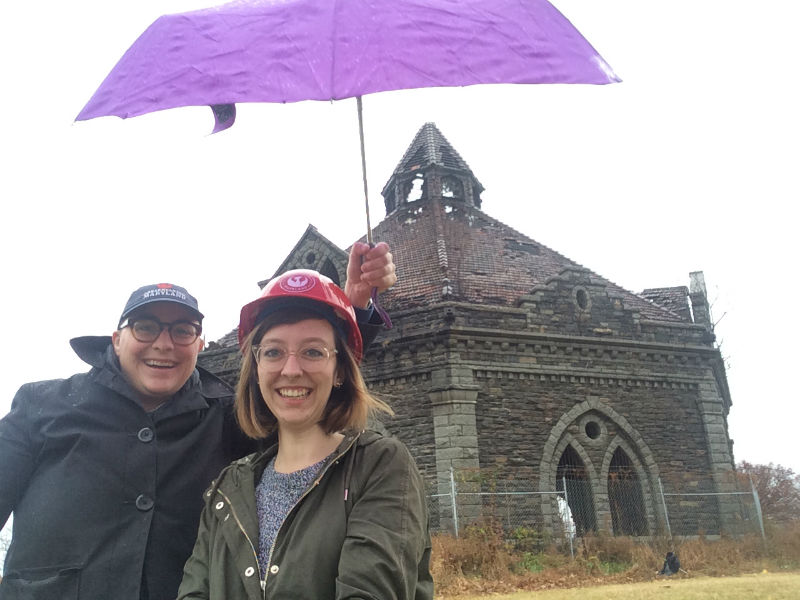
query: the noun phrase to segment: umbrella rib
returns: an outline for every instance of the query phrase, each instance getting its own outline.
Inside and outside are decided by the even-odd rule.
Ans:
[[[328,85],[329,96],[331,100],[337,99],[334,96],[334,75],[336,71],[337,33],[337,26],[338,20],[337,16],[339,12],[340,2],[339,0],[334,0],[331,15],[331,26],[329,29],[331,33],[330,41],[331,51],[331,60]],[[360,104],[359,106],[359,118],[360,116]]]

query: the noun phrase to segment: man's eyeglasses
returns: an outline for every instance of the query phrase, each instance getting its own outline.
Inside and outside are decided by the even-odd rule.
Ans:
[[[280,371],[287,361],[290,355],[294,355],[300,366],[305,372],[314,372],[322,370],[329,359],[337,353],[337,349],[329,349],[325,346],[320,344],[311,344],[291,352],[281,346],[272,344],[264,346],[253,346],[252,351],[258,366],[269,372]]]
[[[177,321],[170,323],[163,323],[153,318],[143,318],[139,319],[128,319],[119,329],[129,327],[134,338],[138,341],[144,343],[152,343],[159,337],[164,329],[168,330],[171,339],[174,344],[184,346],[189,345],[196,341],[202,333],[202,327],[198,324],[187,321]]]

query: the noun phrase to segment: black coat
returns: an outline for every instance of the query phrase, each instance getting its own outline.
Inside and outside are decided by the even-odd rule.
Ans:
[[[13,542],[7,554],[0,599],[165,600],[175,598],[185,560],[191,553],[202,505],[202,492],[226,464],[254,450],[254,444],[240,433],[233,417],[231,387],[199,367],[180,391],[171,400],[150,414],[144,411],[120,371],[108,337],[88,337],[71,340],[73,348],[93,369],[66,379],[25,384],[16,395],[9,414],[0,421],[0,525],[14,512]]]

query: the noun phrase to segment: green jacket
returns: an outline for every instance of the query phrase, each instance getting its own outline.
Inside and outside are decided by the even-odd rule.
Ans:
[[[254,490],[268,461],[276,454],[278,445],[236,461],[225,469],[204,496],[205,504],[193,553],[185,566],[178,599],[228,600],[329,600],[358,599],[383,600],[424,600],[433,598],[433,584],[429,570],[430,544],[424,483],[406,447],[397,439],[370,432],[347,436],[291,511],[276,536],[268,567],[260,569],[257,561],[258,525]]]

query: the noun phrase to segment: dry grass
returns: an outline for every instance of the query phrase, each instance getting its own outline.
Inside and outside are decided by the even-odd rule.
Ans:
[[[713,600],[721,598],[728,600],[796,600],[800,587],[800,574],[769,574],[763,574],[721,578],[706,578],[647,582],[622,585],[612,585],[589,588],[530,592],[521,592],[507,595],[491,596],[492,600],[604,600],[611,598],[618,600]],[[486,600],[486,596],[461,597],[461,600]]]
[[[800,571],[800,521],[768,531],[767,545],[759,536],[711,541],[702,538],[680,542],[673,548],[666,539],[641,544],[630,538],[618,538],[600,535],[584,537],[575,547],[575,559],[539,539],[536,544],[512,543],[504,540],[501,530],[489,523],[471,527],[458,539],[447,536],[436,536],[433,543],[432,567],[438,598],[455,598],[469,595],[506,594],[523,590],[545,590],[640,582],[676,582],[686,578],[734,576],[748,573]],[[655,574],[662,566],[666,550],[676,551],[686,572],[668,579]]]

